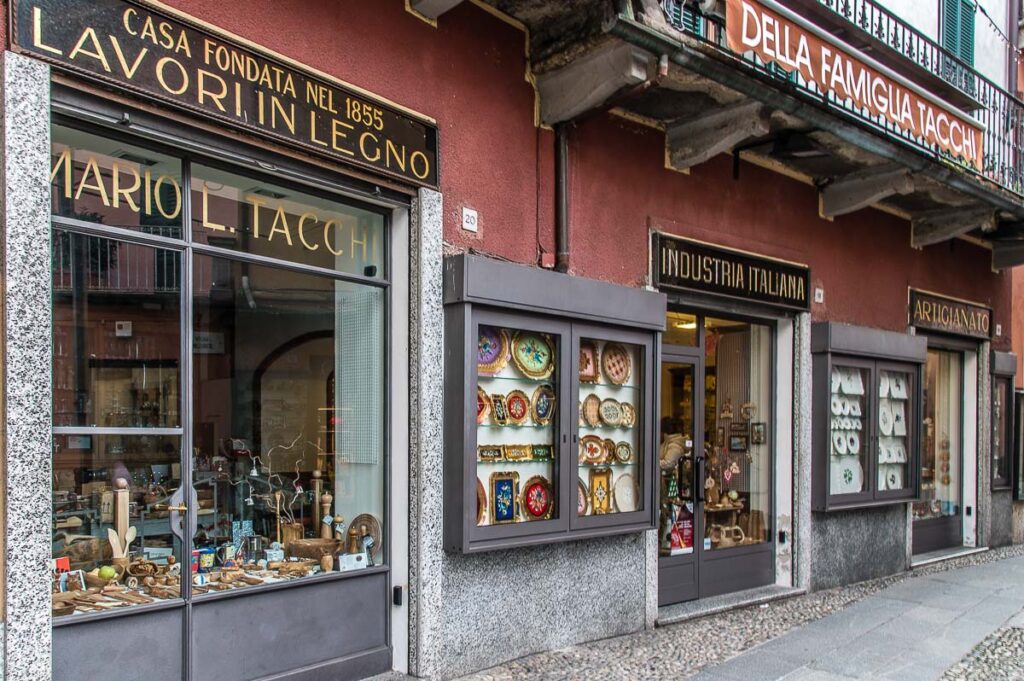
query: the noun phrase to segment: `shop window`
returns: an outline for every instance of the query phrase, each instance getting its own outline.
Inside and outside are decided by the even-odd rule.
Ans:
[[[925,341],[901,334],[836,324],[822,323],[812,327],[812,346],[815,401],[813,431],[814,466],[813,503],[815,510],[823,511],[906,501],[916,497],[918,484],[918,418],[921,364],[925,351]]]
[[[705,321],[704,479],[697,483],[703,486],[704,512],[704,548],[713,550],[766,542],[771,539],[772,513],[773,450],[771,426],[774,420],[772,365],[772,330],[769,326],[707,317]]]
[[[130,143],[63,126],[54,126],[52,159],[53,451],[54,480],[52,525],[53,613],[59,616],[107,612],[381,566],[387,560],[385,503],[386,295],[384,215],[320,195],[177,158]],[[181,177],[192,177],[191,201],[181,201]]]
[[[922,448],[920,501],[913,505],[914,520],[926,520],[960,515],[962,482],[963,386],[963,359],[961,353],[929,348],[925,374],[923,421],[924,428]]]
[[[668,311],[667,316],[666,332],[663,334],[662,341],[665,345],[686,346],[692,347],[698,345],[697,317],[695,315],[672,311]]]
[[[1011,378],[993,377],[992,417],[992,483],[993,489],[1007,489],[1012,485],[1011,468],[1013,445],[1013,436],[1012,391]]]

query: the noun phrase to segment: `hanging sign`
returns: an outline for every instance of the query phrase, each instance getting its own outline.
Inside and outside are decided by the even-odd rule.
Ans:
[[[49,62],[59,69],[140,95],[313,153],[419,185],[437,187],[438,137],[436,125],[354,88],[308,70],[297,68],[281,59],[229,37],[134,0],[12,0],[12,47]]]
[[[927,95],[853,48],[839,43],[824,31],[808,25],[784,8],[772,9],[756,0],[726,0],[726,24],[729,49],[739,54],[753,52],[767,64],[773,63],[790,73],[796,71],[804,82],[815,84],[820,91],[834,94],[840,101],[850,101],[859,110],[866,110],[909,135],[956,158],[962,159],[979,171],[983,168],[983,127],[968,116],[945,105],[938,98]]]
[[[662,290],[683,290],[722,295],[800,310],[809,310],[810,269],[806,266],[782,261],[663,234],[656,234],[654,251],[656,259],[654,270],[655,285]]]
[[[915,289],[910,289],[909,294],[910,324],[923,329],[987,340],[990,336],[992,310],[984,306]]]

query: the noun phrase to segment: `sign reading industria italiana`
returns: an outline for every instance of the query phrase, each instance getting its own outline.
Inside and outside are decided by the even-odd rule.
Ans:
[[[919,328],[981,339],[990,339],[992,310],[987,307],[910,288],[909,298],[910,323]]]
[[[755,0],[726,0],[727,41],[730,49],[741,54],[752,51],[767,63],[773,63],[791,73],[796,71],[805,82],[815,84],[820,91],[832,94],[842,101],[852,102],[858,110],[868,110],[872,116],[881,117],[904,133],[966,162],[981,172],[983,165],[983,127],[965,114],[951,109],[937,98],[909,85],[851,47],[842,45],[824,31],[807,25],[783,7],[776,12]]]
[[[168,13],[134,0],[13,0],[13,46],[67,71],[148,97],[333,159],[376,171],[417,185],[438,186],[438,154],[437,129],[433,124],[359,91],[312,72],[293,67],[282,60]]]
[[[662,234],[656,234],[654,252],[657,259],[654,269],[655,285],[662,290],[683,290],[722,295],[803,310],[809,309],[809,294],[810,272],[808,267]]]

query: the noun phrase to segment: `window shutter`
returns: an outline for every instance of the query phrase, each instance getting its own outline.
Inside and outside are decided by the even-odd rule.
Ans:
[[[942,4],[943,8],[941,40],[943,47],[948,51],[956,56],[960,56],[960,21],[961,13],[960,9],[962,0],[944,0]]]
[[[959,0],[960,17],[959,54],[962,60],[969,65],[974,66],[974,45],[976,4],[970,0]]]

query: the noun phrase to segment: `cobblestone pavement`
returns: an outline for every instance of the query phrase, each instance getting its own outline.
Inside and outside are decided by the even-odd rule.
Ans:
[[[1005,627],[999,629],[990,635],[971,651],[965,658],[945,672],[941,681],[1019,681],[1024,679],[1024,616],[1019,615]]]
[[[795,636],[813,628],[801,626],[833,615],[838,626],[848,630],[828,633],[825,639],[852,638],[859,623],[865,626],[886,613],[921,619],[920,627],[907,627],[888,637],[890,641],[926,632],[934,634],[949,624],[942,606],[954,607],[955,591],[969,600],[971,576],[945,576],[941,574],[973,567],[983,570],[1006,562],[1007,567],[1024,573],[1024,546],[1014,546],[971,555],[919,568],[912,572],[797,597],[760,606],[752,606],[633,634],[525,657],[463,678],[462,681],[506,681],[516,679],[570,679],[584,681],[591,679],[680,679],[700,673],[699,679],[754,681],[758,679],[843,679],[849,676],[809,668],[804,676],[785,676],[802,665],[797,658],[787,659],[786,642],[779,638],[791,630]],[[1012,612],[991,623],[971,620],[971,633],[977,635],[964,650],[948,645],[937,655],[920,660],[919,669],[904,668],[905,674],[888,677],[910,680],[914,678],[937,679],[946,669],[1009,617]],[[915,601],[917,589],[925,594],[949,592],[949,602],[934,607]],[[977,616],[996,619],[1009,601],[1004,599]],[[802,643],[804,651],[821,651],[824,640],[816,642],[811,637]],[[893,598],[875,598],[882,591],[896,589],[910,590],[901,602],[899,591],[892,591]],[[1024,607],[1024,586],[1019,586],[1014,595]],[[883,632],[874,632],[879,644],[887,642]],[[740,654],[762,644],[763,648],[746,655]],[[870,667],[870,656],[858,661]],[[944,660],[941,669],[934,666]]]

